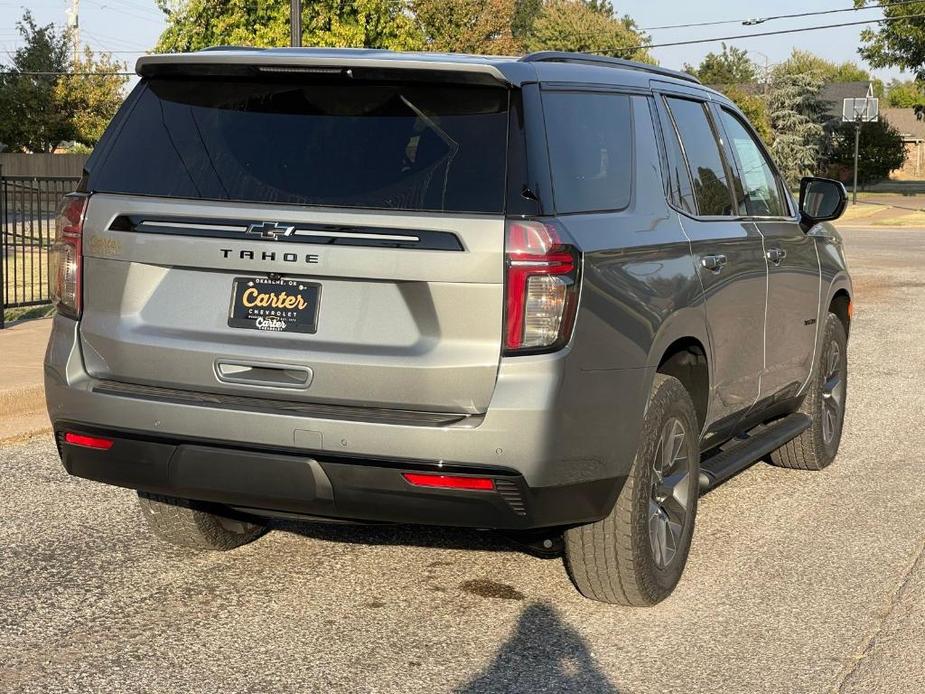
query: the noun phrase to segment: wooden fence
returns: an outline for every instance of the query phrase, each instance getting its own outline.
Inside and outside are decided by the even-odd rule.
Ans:
[[[37,177],[41,178],[54,177],[64,177],[79,178],[89,155],[79,154],[37,154],[15,153],[0,153],[0,172],[3,176],[22,177]]]

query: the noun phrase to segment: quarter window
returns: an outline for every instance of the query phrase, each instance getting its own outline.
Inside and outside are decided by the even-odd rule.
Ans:
[[[622,209],[629,205],[632,187],[633,155],[633,133],[629,96],[617,94],[561,92],[546,92],[543,98],[543,102],[556,208],[558,213],[590,212]]]
[[[787,206],[782,195],[780,185],[766,156],[752,135],[738,117],[723,109],[721,115],[725,131],[736,158],[743,190],[741,202],[749,216],[788,216]]]
[[[734,214],[728,182],[721,151],[703,103],[681,98],[667,98],[675,126],[685,154],[693,186],[693,192],[699,214],[707,216],[726,216]]]

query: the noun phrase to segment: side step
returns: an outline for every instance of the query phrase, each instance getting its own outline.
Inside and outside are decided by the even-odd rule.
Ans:
[[[754,429],[740,443],[733,443],[729,448],[702,460],[699,481],[701,493],[709,491],[738,473],[759,459],[793,439],[811,426],[811,416],[801,413],[794,413],[771,424]]]

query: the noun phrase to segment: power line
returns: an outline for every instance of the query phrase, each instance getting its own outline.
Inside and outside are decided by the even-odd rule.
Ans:
[[[163,15],[157,18],[136,13],[127,9],[122,6],[109,4],[105,2],[100,2],[96,0],[87,0],[93,5],[103,10],[115,12],[141,21],[145,21],[153,23],[164,24],[166,20]]]
[[[729,35],[717,37],[651,44],[642,44],[621,49],[625,52],[647,49],[688,45],[788,34],[881,23],[911,19],[925,18],[925,13],[887,17],[872,20],[867,20],[779,30],[745,34]],[[69,76],[115,75],[122,76],[135,76],[134,72],[118,72],[114,73],[54,71],[25,71],[23,72],[0,72],[0,75]],[[112,53],[142,53],[134,51],[108,51]]]
[[[739,19],[731,19],[648,27],[640,29],[640,31],[648,31],[685,28],[689,28],[730,24],[755,25],[775,20],[816,16],[875,9],[881,9],[912,4],[920,4],[922,0],[897,0],[888,4],[867,5],[856,7],[843,8],[787,14]]]
[[[724,41],[804,32],[835,28],[872,24],[910,19],[925,18],[925,13],[892,17],[886,17],[874,20],[869,20],[787,29],[772,31],[716,37],[652,44],[641,44],[620,50],[628,52],[638,50],[655,48],[681,46]]]

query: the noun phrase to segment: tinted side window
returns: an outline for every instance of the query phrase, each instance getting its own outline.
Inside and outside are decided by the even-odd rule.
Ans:
[[[694,195],[700,215],[733,215],[731,198],[726,174],[719,145],[707,116],[704,104],[700,102],[677,98],[668,98],[667,101],[685,153],[693,183]]]
[[[785,203],[776,177],[764,153],[751,134],[738,117],[723,109],[721,115],[725,131],[735,155],[743,188],[743,198],[745,209],[750,216],[788,216],[789,212]]]
[[[633,164],[633,137],[630,104],[628,95],[591,93],[547,92],[542,96],[556,208],[558,213],[585,212],[622,209],[628,205],[631,197]]]
[[[668,197],[671,203],[681,210],[696,215],[696,208],[690,176],[672,119],[663,108],[658,110],[666,152],[667,160]]]

